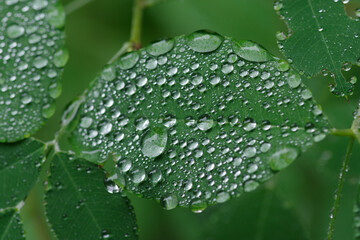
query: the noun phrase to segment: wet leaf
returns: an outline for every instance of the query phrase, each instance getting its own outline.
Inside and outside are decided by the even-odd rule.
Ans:
[[[134,213],[128,199],[118,192],[112,190],[112,194],[106,191],[103,180],[104,176],[103,172],[96,165],[80,159],[75,159],[72,157],[61,153],[54,156],[50,172],[49,181],[51,187],[46,193],[46,210],[49,221],[55,233],[59,239],[137,239],[136,221]]]
[[[358,188],[358,192],[356,196],[354,208],[354,239],[358,240],[359,238],[360,240],[360,188]]]
[[[40,164],[44,157],[44,144],[34,139],[27,139],[20,142],[14,143],[0,144],[0,209],[10,207],[14,207],[20,203],[26,197],[38,178]]]
[[[28,137],[41,127],[46,119],[52,116],[55,110],[54,99],[60,95],[61,91],[60,77],[68,58],[68,52],[64,47],[64,33],[63,29],[65,18],[65,14],[58,0],[31,0],[27,1],[9,0],[2,0],[0,3],[0,37],[1,41],[0,50],[0,142],[13,142]]]
[[[320,108],[312,98],[312,94],[301,82],[301,77],[284,61],[275,58],[260,46],[248,41],[238,41],[209,32],[197,32],[187,36],[181,36],[171,40],[161,41],[138,51],[126,54],[113,64],[106,67],[93,84],[72,126],[75,125],[71,140],[77,153],[88,160],[106,166],[110,179],[126,189],[147,198],[159,199],[164,208],[171,209],[177,206],[190,206],[195,211],[211,204],[224,202],[233,197],[255,189],[276,172],[285,168],[313,143],[322,140],[327,134],[328,123]],[[109,171],[106,160],[112,162],[114,167]]]
[[[22,224],[21,222],[19,213],[18,213],[17,209],[10,209],[8,210],[0,211],[0,239],[3,240],[18,240],[25,239],[22,228]]]
[[[297,0],[283,0],[275,4],[275,10],[279,10],[280,14],[284,19],[289,28],[288,36],[282,33],[276,34],[279,40],[279,46],[287,57],[293,61],[293,65],[299,70],[310,76],[314,75],[324,70],[331,73],[335,79],[335,84],[331,89],[335,94],[344,96],[351,94],[353,88],[353,84],[347,81],[340,70],[348,71],[351,65],[357,62],[360,57],[360,43],[359,39],[360,31],[360,26],[359,19],[351,19],[345,14],[344,5],[341,0],[331,1]]]

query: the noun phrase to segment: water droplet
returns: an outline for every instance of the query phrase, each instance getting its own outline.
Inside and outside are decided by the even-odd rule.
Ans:
[[[132,162],[128,159],[123,159],[119,161],[118,164],[117,164],[121,172],[124,173],[130,170],[132,166]]]
[[[287,78],[288,85],[292,88],[297,88],[301,83],[301,79],[300,75],[294,72],[290,72],[290,73]]]
[[[116,70],[114,65],[110,65],[106,67],[105,67],[101,74],[101,77],[106,81],[111,81],[115,79],[116,77]]]
[[[152,184],[156,184],[162,180],[162,174],[160,170],[158,169],[156,169],[150,172],[150,180]]]
[[[150,45],[146,48],[146,50],[150,55],[157,56],[162,55],[168,52],[173,48],[174,44],[174,40],[164,40],[157,42]]]
[[[283,4],[280,2],[278,1],[274,3],[274,10],[277,11],[281,10],[283,8]]]
[[[139,59],[139,53],[137,52],[129,52],[131,53],[127,53],[120,57],[120,60],[118,62],[119,67],[123,70],[126,70],[131,68],[135,66]]]
[[[146,129],[149,125],[150,123],[148,119],[146,118],[140,118],[135,121],[135,125],[136,129],[142,131]]]
[[[113,125],[110,123],[105,123],[102,127],[101,125],[100,132],[102,135],[106,135],[111,132]]]
[[[168,138],[166,130],[165,130],[161,128],[152,128],[146,132],[142,140],[141,146],[141,150],[144,155],[151,158],[154,158],[160,155],[164,152]]]
[[[59,50],[54,54],[54,58],[53,61],[56,67],[61,68],[65,66],[68,61],[69,57],[69,53],[67,49],[63,48]]]
[[[177,208],[178,202],[178,197],[177,199],[176,195],[169,195],[169,196],[162,198],[161,198],[160,202],[163,208],[167,210],[170,210],[175,208],[176,206]]]
[[[249,61],[256,62],[263,62],[268,61],[273,59],[273,57],[264,49],[258,45],[252,42],[248,41],[238,41],[233,43],[233,48],[236,54],[237,54],[242,58]]]
[[[46,58],[39,56],[35,58],[33,64],[36,68],[41,69],[47,66],[48,62],[48,60]]]
[[[248,158],[251,158],[255,156],[257,151],[255,147],[247,147],[244,151],[244,156]]]
[[[138,184],[142,182],[146,179],[146,173],[144,169],[142,168],[138,168],[131,171],[131,180],[136,184]]]
[[[244,187],[244,191],[246,192],[250,192],[255,190],[259,185],[259,183],[258,182],[253,180],[248,180],[250,181],[245,182]]]
[[[360,17],[360,8],[357,8],[355,11],[355,15],[358,17]]]
[[[192,200],[190,207],[191,211],[193,211],[195,213],[199,213],[203,212],[206,208],[207,207],[207,203],[204,201],[198,200],[194,200],[193,202]]]
[[[226,192],[221,192],[217,194],[216,198],[216,202],[218,203],[222,203],[228,201],[230,198],[230,194]]]
[[[84,117],[81,119],[80,126],[80,127],[85,128],[89,128],[91,125],[93,121],[93,119],[89,117]]]
[[[219,35],[215,33],[211,33],[206,31],[199,31],[191,34],[186,37],[187,43],[190,48],[195,51],[204,53],[205,52],[211,52],[215,50],[221,45],[222,41],[222,37]]]
[[[34,10],[40,10],[48,6],[48,2],[45,0],[34,0],[32,6]]]
[[[245,118],[243,129],[248,132],[249,132],[255,129],[257,125],[255,121],[253,119],[249,118],[247,118],[246,120]]]
[[[6,31],[8,37],[14,39],[15,39],[23,35],[25,31],[24,27],[17,25],[12,25],[8,27]]]
[[[210,80],[210,84],[214,86],[220,83],[221,80],[220,77],[216,76],[213,76]]]
[[[49,86],[49,93],[50,97],[52,97],[54,99],[58,98],[60,95],[62,91],[62,85],[59,81],[58,83],[54,83]]]
[[[299,153],[298,149],[297,149],[293,147],[285,147],[281,149],[272,154],[270,158],[268,163],[271,169],[275,171],[279,171],[285,168],[289,165],[298,157]]]
[[[215,123],[214,121],[207,116],[204,116],[201,118],[200,119],[198,123],[197,126],[201,131],[207,131],[212,128],[214,127]]]
[[[228,74],[232,72],[234,68],[233,65],[229,64],[225,64],[222,68],[221,70],[224,74]]]
[[[139,77],[136,84],[138,87],[142,87],[146,85],[148,81],[149,80],[145,77]]]
[[[156,68],[158,63],[156,59],[149,59],[146,64],[145,67],[150,70],[154,69]]]
[[[277,69],[280,71],[284,72],[289,70],[290,66],[285,60],[278,60],[277,63]]]
[[[311,98],[312,98],[312,93],[309,91],[311,90],[305,89],[301,92],[301,97],[305,100],[307,100]]]
[[[23,104],[27,104],[31,103],[33,99],[32,96],[28,95],[24,95],[21,99],[21,101]]]
[[[45,118],[50,118],[55,112],[55,104],[46,104],[42,109],[42,116]]]
[[[199,75],[195,75],[192,79],[191,82],[193,85],[197,85],[201,84],[203,80],[203,76]]]
[[[276,38],[280,41],[284,41],[286,38],[286,36],[283,32],[279,31],[276,33]]]
[[[64,26],[65,22],[65,15],[66,15],[63,7],[60,4],[53,8],[49,11],[48,12],[46,17],[49,23],[50,24],[56,28],[61,28]]]

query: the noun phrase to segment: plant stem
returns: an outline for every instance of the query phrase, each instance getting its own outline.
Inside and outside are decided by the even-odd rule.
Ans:
[[[142,18],[144,6],[143,0],[134,0],[133,13],[132,20],[131,33],[130,38],[130,42],[133,46],[132,45],[132,50],[136,50],[140,48],[141,46],[141,34],[142,22]]]
[[[75,0],[66,5],[64,7],[66,14],[67,15],[68,15],[79,9],[84,6],[93,1],[95,0]]]
[[[348,165],[354,141],[354,137],[351,137],[346,151],[346,155],[345,155],[339,175],[339,178],[337,188],[335,192],[335,198],[333,206],[330,215],[330,220],[326,240],[331,240],[333,236],[334,226],[335,228],[335,222],[340,201],[342,191],[345,177],[346,174],[348,169]]]
[[[359,129],[360,125],[360,99],[359,102],[358,108],[355,113],[353,122],[351,128],[358,142],[360,143],[360,133]]]
[[[330,134],[336,136],[346,136],[353,137],[355,136],[353,131],[350,127],[349,129],[331,129]]]

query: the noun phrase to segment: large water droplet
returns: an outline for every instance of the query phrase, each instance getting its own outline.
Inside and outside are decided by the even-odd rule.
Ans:
[[[161,128],[153,128],[149,130],[148,130],[144,136],[141,143],[141,150],[144,155],[150,157],[150,158],[154,158],[160,155],[164,152],[168,138],[166,130],[165,130]]]
[[[258,45],[252,42],[248,41],[238,41],[233,43],[233,48],[235,53],[239,55],[242,58],[249,61],[258,62],[263,62],[268,61],[273,59],[273,57],[264,49]]]
[[[48,60],[46,58],[39,56],[35,58],[33,62],[33,64],[36,68],[40,69],[46,67],[48,63]]]
[[[221,203],[228,201],[230,198],[230,194],[226,192],[221,192],[217,194],[216,198],[216,202]]]
[[[61,28],[64,26],[65,22],[65,15],[66,15],[63,7],[60,4],[50,10],[47,14],[47,19],[50,24],[56,28]]]
[[[277,171],[281,170],[285,168],[289,165],[298,157],[299,153],[298,149],[297,149],[293,147],[286,147],[279,150],[272,154],[270,158],[268,163],[271,169],[275,171]]]
[[[64,67],[66,64],[69,58],[69,53],[67,49],[63,48],[59,50],[54,54],[54,57],[53,61],[56,67]]]
[[[222,37],[216,33],[212,33],[204,31],[200,31],[191,34],[186,37],[187,43],[189,47],[193,50],[197,52],[210,52],[215,50],[221,45],[222,41]]]
[[[131,68],[135,66],[139,58],[139,53],[137,52],[131,52],[126,54],[122,56],[121,56],[119,61],[118,64],[121,69],[126,70]]]
[[[93,121],[93,119],[89,117],[84,117],[81,119],[80,126],[80,127],[85,128],[89,128],[91,125]]]
[[[174,40],[163,40],[158,42],[157,42],[150,45],[146,48],[146,51],[150,54],[154,56],[157,56],[162,55],[168,52],[173,48],[174,44]]]
[[[150,123],[148,119],[144,118],[140,118],[135,121],[135,125],[137,129],[138,130],[142,131],[146,129],[149,125]]]
[[[144,169],[142,168],[138,168],[131,171],[131,180],[136,184],[138,184],[142,182],[146,179],[146,173]]]

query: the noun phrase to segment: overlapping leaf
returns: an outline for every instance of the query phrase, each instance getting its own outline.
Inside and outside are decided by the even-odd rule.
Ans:
[[[144,49],[126,54],[113,64],[106,67],[98,77],[89,91],[73,125],[77,125],[72,134],[72,141],[77,153],[88,160],[100,164],[108,160],[104,168],[115,166],[109,173],[109,178],[129,190],[148,198],[160,199],[165,208],[170,209],[178,205],[191,206],[195,210],[201,209],[210,204],[223,202],[246,191],[251,191],[278,171],[286,167],[315,141],[320,141],[326,136],[328,124],[320,108],[312,98],[312,94],[301,82],[301,77],[284,61],[274,58],[265,50],[252,42],[235,40],[212,33],[199,32],[155,43]]]
[[[11,142],[19,140],[32,134],[54,113],[54,99],[58,97],[61,91],[61,84],[58,82],[62,72],[62,70],[68,59],[68,53],[64,46],[64,34],[63,27],[65,18],[65,14],[58,0],[31,0],[27,1],[9,0],[2,0],[0,3],[0,14],[1,18],[0,29],[0,119],[0,142]]]
[[[17,209],[8,209],[10,210],[0,211],[0,239],[3,240],[18,240],[25,239],[22,228],[22,225],[19,214]]]
[[[55,233],[59,239],[137,239],[136,221],[135,216],[127,198],[123,197],[121,193],[110,193],[105,190],[103,179],[103,172],[96,165],[80,159],[76,159],[65,154],[56,154],[52,160],[51,173],[49,180],[51,187],[46,193],[46,210],[49,221]]]
[[[32,139],[28,139],[16,143],[0,144],[0,209],[12,207],[16,207],[28,194],[30,190],[34,185],[38,177],[40,164],[44,157],[44,144]]]
[[[298,70],[303,72],[308,75],[314,75],[324,70],[331,73],[335,81],[335,85],[330,89],[336,94],[344,96],[352,93],[353,85],[345,79],[341,72],[342,68],[347,71],[351,65],[359,61],[360,55],[360,24],[359,19],[350,19],[345,13],[342,1],[316,0],[283,0],[276,3],[275,7],[284,19],[289,28],[289,34],[286,38],[284,35],[279,34],[280,43],[280,47],[288,58],[292,60],[293,64]]]

